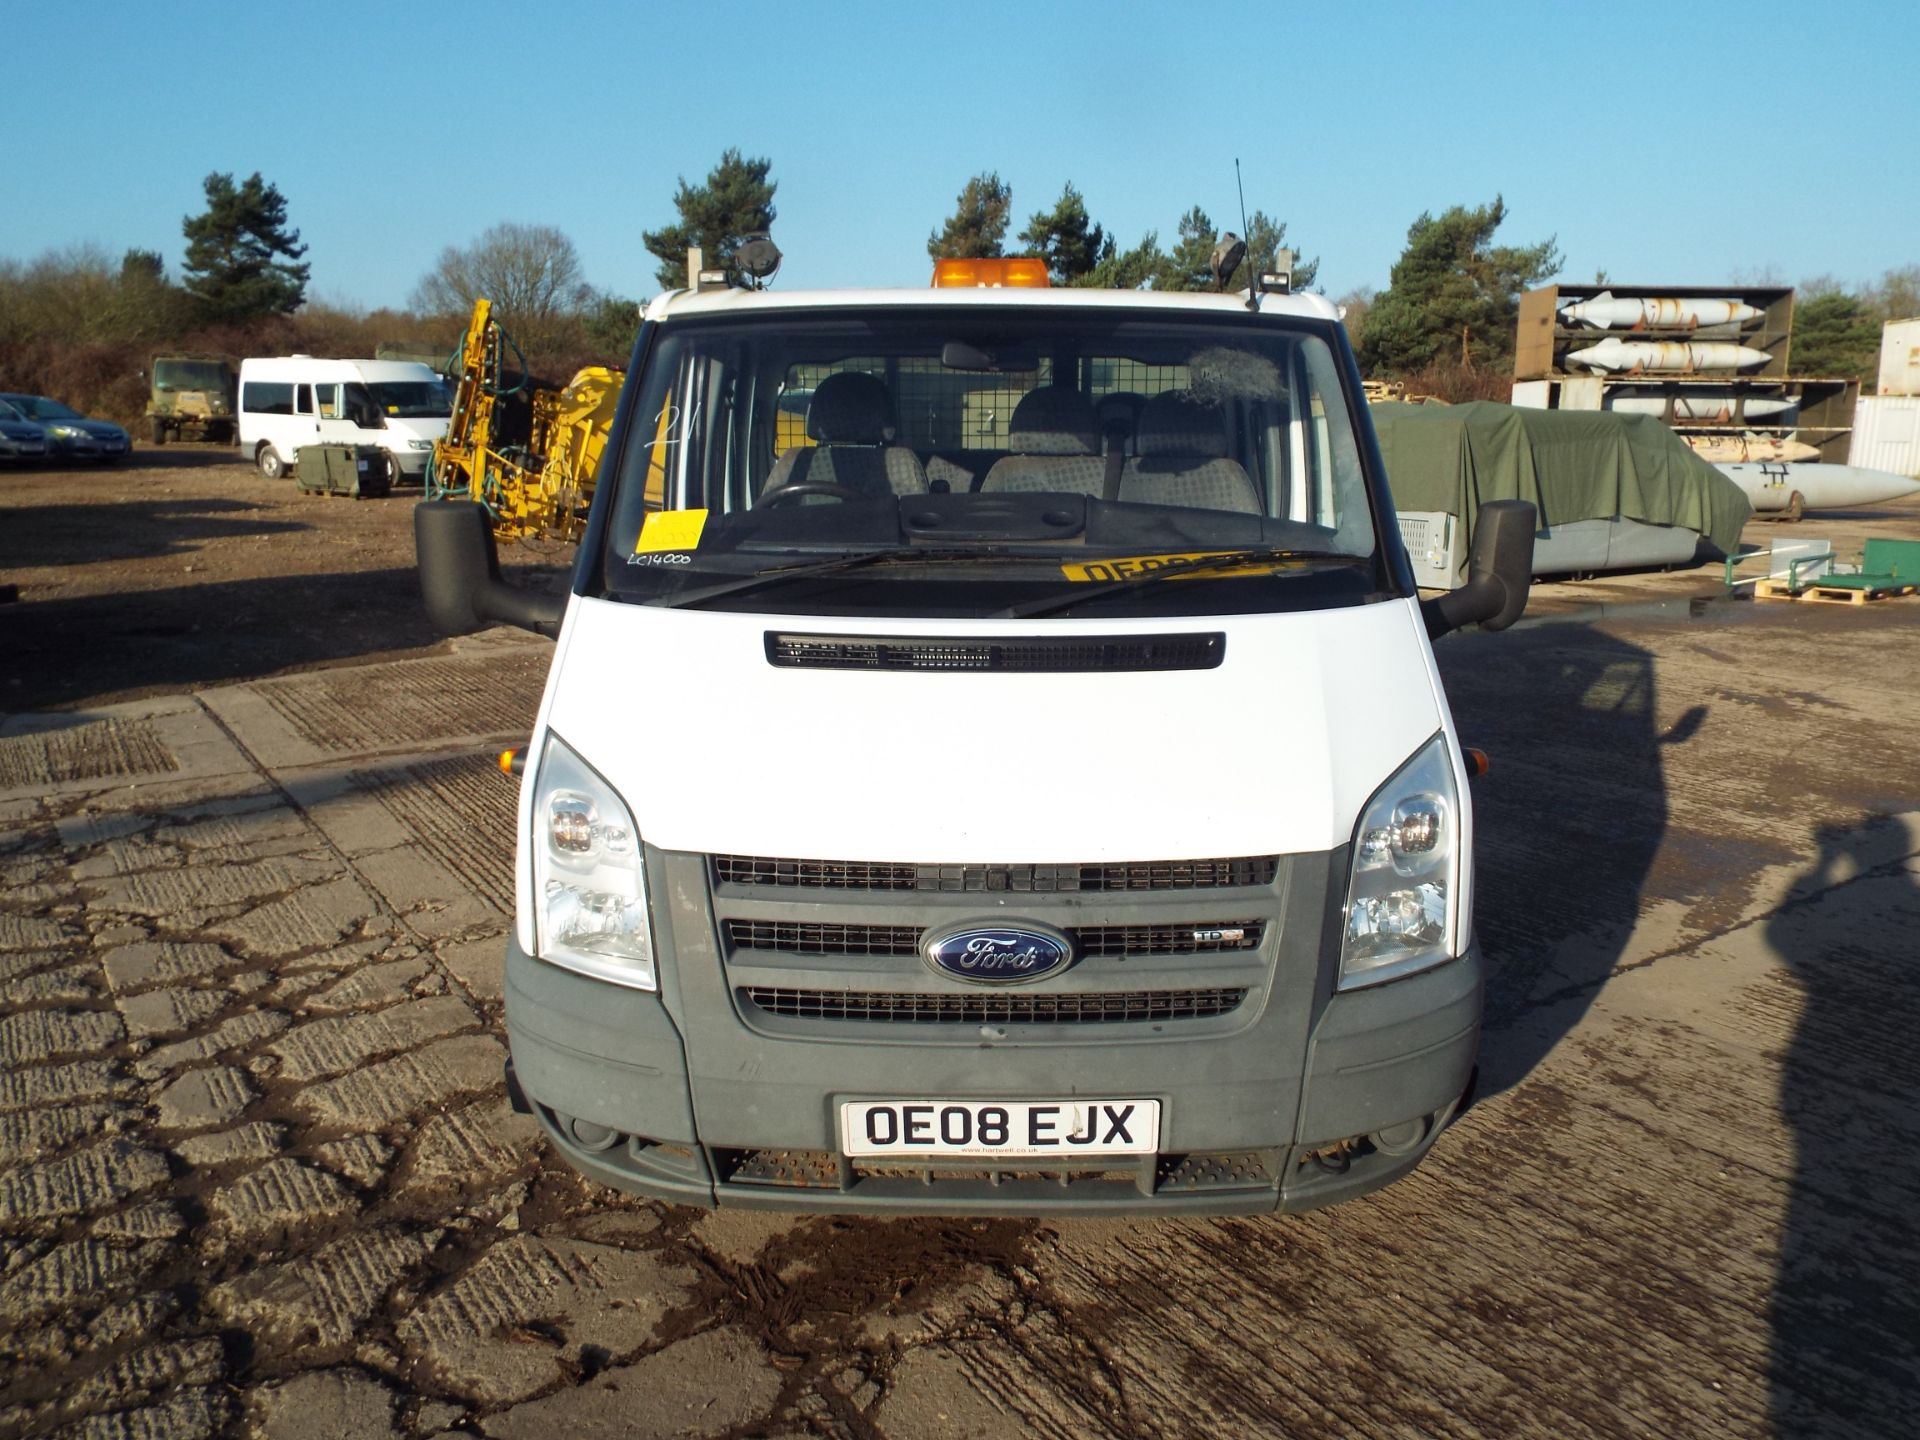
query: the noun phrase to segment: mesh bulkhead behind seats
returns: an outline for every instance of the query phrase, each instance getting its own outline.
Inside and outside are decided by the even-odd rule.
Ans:
[[[1104,494],[1104,463],[1100,454],[1100,425],[1093,405],[1079,390],[1063,385],[1043,385],[1022,396],[1010,418],[1008,432],[1009,456],[996,461],[981,484],[981,491],[1058,492],[1096,496]]]
[[[1140,418],[1136,454],[1125,461],[1118,498],[1125,501],[1260,514],[1260,495],[1242,465],[1228,457],[1224,412],[1195,399],[1189,391],[1165,391],[1149,400]]]
[[[928,487],[924,470],[912,448],[890,444],[896,430],[891,396],[884,381],[863,372],[845,371],[826,376],[815,388],[807,409],[806,429],[815,446],[796,446],[779,457],[767,479],[763,493],[791,484],[824,483],[849,487],[876,498],[927,493]]]

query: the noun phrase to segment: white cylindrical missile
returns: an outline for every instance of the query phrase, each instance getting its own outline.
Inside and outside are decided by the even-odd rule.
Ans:
[[[1820,454],[1816,447],[1793,439],[1748,433],[1744,435],[1716,434],[1687,434],[1682,437],[1698,457],[1712,464],[1762,462],[1787,463],[1817,462]]]
[[[1804,509],[1841,509],[1877,504],[1920,492],[1920,481],[1890,472],[1844,465],[1779,463],[1738,463],[1716,465],[1746,493],[1757,512],[1788,510],[1797,493]]]
[[[1591,346],[1570,353],[1567,360],[1599,372],[1630,373],[1686,373],[1702,371],[1735,371],[1769,363],[1772,357],[1763,350],[1729,342],[1626,341],[1611,336]]]
[[[1673,396],[1673,419],[1706,422],[1732,422],[1736,416],[1738,393],[1728,389],[1704,387],[1688,389],[1685,393]],[[1607,394],[1604,400],[1605,408],[1621,412],[1666,415],[1667,396],[1657,392],[1614,391]],[[1748,395],[1745,400],[1743,415],[1749,421],[1784,415],[1796,408],[1797,402],[1791,398]]]
[[[1562,319],[1602,329],[1620,328],[1638,330],[1693,329],[1703,325],[1738,325],[1762,316],[1760,309],[1736,300],[1713,298],[1615,297],[1610,291],[1560,307]]]

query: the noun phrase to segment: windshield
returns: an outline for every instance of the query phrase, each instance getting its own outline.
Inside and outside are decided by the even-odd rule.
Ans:
[[[35,420],[75,420],[85,418],[77,412],[59,402],[40,396],[10,395],[5,397],[24,417]]]
[[[452,399],[450,390],[440,381],[391,381],[370,383],[370,388],[377,404],[386,415],[403,418],[445,418],[451,415]]]
[[[774,311],[747,319],[667,321],[652,344],[621,456],[603,558],[605,592],[619,599],[806,613],[1020,614],[1213,613],[1351,603],[1378,597],[1386,583],[1331,325],[1248,315],[1176,315],[1034,307],[985,310],[927,306],[828,312]],[[1168,567],[1192,567],[1173,584],[1115,585],[1114,581]],[[1245,565],[1221,564],[1217,557],[1250,551]]]
[[[201,391],[230,392],[232,387],[232,374],[225,365],[217,361],[161,360],[154,364],[154,386],[161,391]]]

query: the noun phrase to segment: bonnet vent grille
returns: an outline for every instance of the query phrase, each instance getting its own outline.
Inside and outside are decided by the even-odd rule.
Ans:
[[[1020,672],[1045,673],[1201,670],[1219,667],[1223,660],[1225,636],[1219,632],[1193,634],[979,638],[822,635],[768,631],[765,640],[769,663],[782,668],[912,671]]]

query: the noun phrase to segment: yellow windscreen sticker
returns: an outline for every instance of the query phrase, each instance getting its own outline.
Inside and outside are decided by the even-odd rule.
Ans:
[[[1199,552],[1111,558],[1096,561],[1062,564],[1062,573],[1067,580],[1077,582],[1113,581],[1156,570],[1175,569],[1235,552]],[[1270,559],[1228,569],[1209,569],[1206,573],[1212,576],[1270,574],[1278,568]]]
[[[646,514],[636,546],[636,554],[693,550],[697,548],[709,513],[706,508],[650,512]]]

